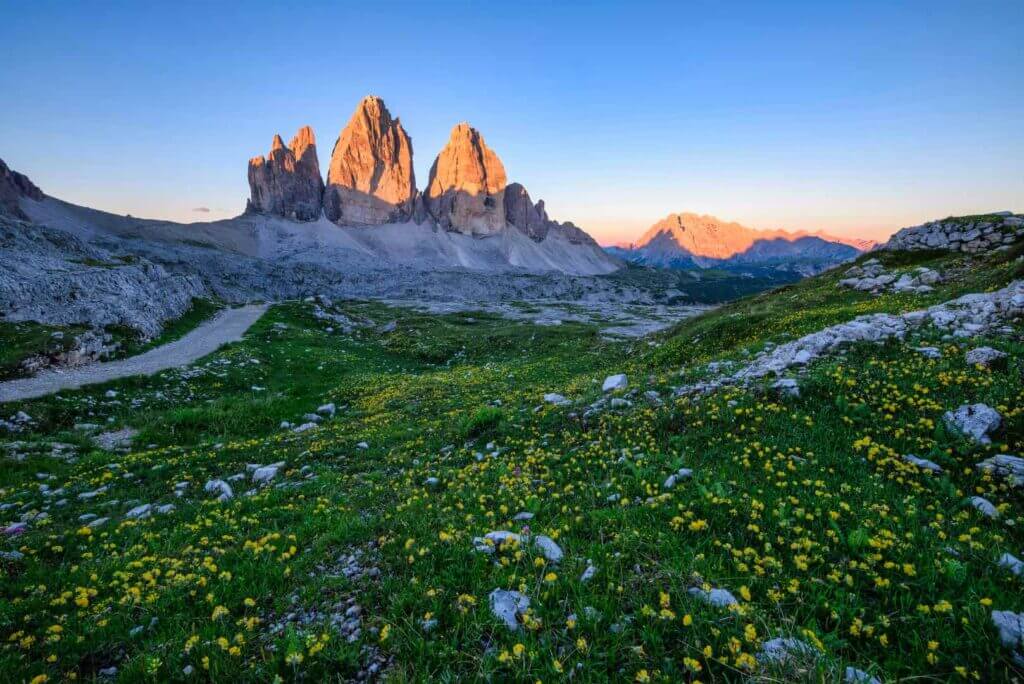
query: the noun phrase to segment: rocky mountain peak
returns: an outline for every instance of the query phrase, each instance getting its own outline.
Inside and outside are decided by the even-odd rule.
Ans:
[[[4,161],[0,158],[0,214],[24,220],[28,218],[20,207],[20,198],[27,198],[38,201],[44,199],[44,194],[28,177],[9,168]]]
[[[507,179],[504,167],[498,157],[486,144],[481,134],[466,123],[460,123],[453,128],[449,140],[432,164],[425,201],[429,212],[442,228],[471,235],[492,235],[504,229],[506,222],[504,196]]]
[[[382,100],[375,96],[368,96],[361,101],[335,144],[330,163],[324,200],[324,207],[327,218],[340,225],[372,225],[408,221],[413,215],[416,189],[412,158],[413,153],[411,139],[397,118],[393,118]]]
[[[249,163],[248,174],[251,196],[246,210],[305,221],[317,220],[321,213],[323,186],[316,150],[315,137],[311,128],[305,125],[293,139],[290,146],[285,147],[280,134],[274,136],[269,154],[252,158]]]

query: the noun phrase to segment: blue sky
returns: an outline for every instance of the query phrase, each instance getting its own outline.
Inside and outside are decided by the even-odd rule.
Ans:
[[[628,240],[669,211],[696,211],[762,228],[818,229],[873,237],[931,218],[1002,209],[1024,210],[1024,2],[527,3],[271,3],[252,0],[242,3],[3,2],[0,6],[0,41],[5,67],[0,72],[0,156],[55,197],[120,213],[191,221],[235,215],[245,206],[247,158],[266,152],[276,131],[288,140],[303,123],[314,126],[324,169],[335,139],[362,95],[379,94],[412,135],[418,185],[425,187],[429,166],[455,123],[467,119],[504,161],[509,176],[546,201],[553,218],[573,220],[604,241]]]

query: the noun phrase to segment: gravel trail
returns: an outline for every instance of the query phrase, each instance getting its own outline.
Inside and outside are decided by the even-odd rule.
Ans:
[[[71,369],[46,371],[34,377],[9,381],[0,383],[0,403],[35,398],[61,391],[136,375],[151,375],[167,369],[187,365],[213,352],[226,343],[240,340],[249,327],[257,321],[267,309],[267,305],[248,305],[243,307],[222,311],[181,338],[133,357],[105,363],[98,363]]]

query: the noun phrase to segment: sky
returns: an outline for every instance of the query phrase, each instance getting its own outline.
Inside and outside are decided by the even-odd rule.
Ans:
[[[275,132],[288,140],[302,124],[314,126],[324,175],[334,141],[363,95],[379,94],[412,137],[417,185],[425,188],[430,165],[456,123],[470,121],[504,162],[509,179],[525,184],[534,199],[543,198],[553,219],[574,221],[605,244],[628,242],[672,211],[706,213],[761,229],[820,230],[848,236],[880,238],[903,226],[952,215],[1024,209],[1024,2],[875,2],[443,2],[116,2],[0,2],[0,93],[0,158],[60,199],[114,212],[191,222],[240,214],[248,197],[247,159],[267,152]]]

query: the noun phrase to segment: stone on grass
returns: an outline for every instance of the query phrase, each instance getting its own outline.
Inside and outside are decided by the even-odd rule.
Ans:
[[[717,589],[705,590],[699,587],[693,587],[688,590],[689,594],[715,607],[722,608],[737,604],[737,600],[728,590],[722,589]]]
[[[681,480],[690,478],[693,472],[691,469],[685,468],[680,468],[680,469],[666,478],[663,484],[663,489],[671,489]]]
[[[1008,478],[1014,486],[1024,486],[1024,458],[1004,454],[1000,454],[979,462],[976,466],[977,469]]]
[[[784,663],[794,658],[810,656],[817,657],[818,653],[814,647],[804,641],[793,638],[774,638],[763,643],[757,658],[760,662],[776,664]]]
[[[993,611],[991,615],[991,619],[999,631],[1000,638],[1003,645],[1012,648],[1021,645],[1024,640],[1024,613],[1015,613],[1011,611]]]
[[[943,415],[946,426],[955,430],[975,441],[984,444],[992,443],[989,434],[999,429],[1002,421],[999,413],[987,405],[980,403],[970,405],[962,405],[954,411],[948,411]]]
[[[316,413],[333,417],[336,412],[336,407],[334,403],[328,403],[317,407]]]
[[[473,542],[474,548],[479,552],[492,554],[501,546],[511,541],[517,543],[521,541],[520,535],[516,533],[502,530],[489,532],[483,537],[474,537]]]
[[[844,684],[881,684],[881,681],[868,673],[851,666],[846,666],[844,673]]]
[[[781,396],[786,397],[800,397],[800,392],[798,384],[796,380],[791,378],[783,378],[772,384],[772,388]]]
[[[1006,569],[1018,576],[1024,576],[1024,562],[1010,553],[1004,553],[1000,558],[998,562],[998,566]]]
[[[532,512],[524,511],[516,514],[512,519],[514,521],[528,521],[533,519],[534,515]]]
[[[938,359],[942,358],[942,353],[938,348],[929,346],[915,347],[915,350],[923,356],[930,359]]]
[[[597,570],[596,566],[589,563],[583,573],[581,574],[580,581],[584,583],[589,582],[596,574]]]
[[[3,531],[4,535],[13,536],[23,534],[28,530],[28,525],[24,522],[16,522],[5,527]]]
[[[218,494],[218,501],[224,502],[230,500],[234,495],[232,488],[228,483],[220,479],[215,479],[207,482],[204,487],[204,491],[208,493],[214,493]]]
[[[143,504],[133,508],[126,513],[126,518],[131,519],[143,519],[147,518],[152,514],[153,508],[152,504]]]
[[[302,433],[317,427],[317,423],[313,422],[306,422],[292,429],[293,432],[298,433]]]
[[[283,461],[256,468],[253,472],[252,477],[252,482],[256,484],[267,484],[276,477],[278,472],[285,464]]]
[[[511,630],[519,630],[519,618],[529,609],[530,599],[519,592],[500,589],[496,589],[491,592],[489,599],[491,611],[497,617]]]
[[[623,374],[617,374],[606,377],[602,386],[602,391],[607,392],[622,390],[626,389],[628,385],[627,375]]]
[[[25,555],[18,551],[0,551],[0,560],[12,562],[22,560]]]
[[[556,393],[547,393],[543,395],[543,399],[546,403],[550,403],[556,405],[566,405],[570,403],[563,395]]]
[[[997,367],[1005,364],[1007,357],[1005,353],[989,347],[978,347],[967,352],[965,356],[966,363],[970,365],[980,365],[989,368]]]
[[[934,473],[942,473],[942,468],[938,464],[932,461],[918,457],[912,454],[906,454],[901,457],[904,461],[913,465],[923,470],[927,470]]]
[[[533,539],[533,544],[549,562],[554,563],[560,562],[564,556],[564,553],[557,543],[549,537],[544,535],[538,535]]]
[[[970,505],[987,517],[992,518],[996,518],[1000,515],[997,509],[989,500],[979,496],[972,496],[969,500]]]

